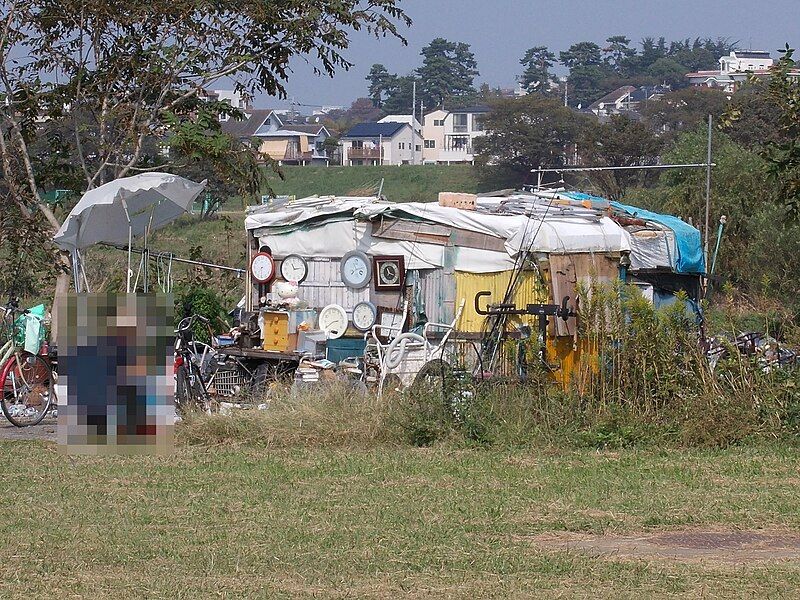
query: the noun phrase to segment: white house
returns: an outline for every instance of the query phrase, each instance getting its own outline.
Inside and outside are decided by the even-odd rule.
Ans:
[[[390,114],[377,121],[379,123],[395,122],[400,123],[407,123],[413,126],[418,136],[422,137],[422,126],[418,120],[411,115],[395,114]]]
[[[414,133],[409,122],[377,122],[375,123],[359,123],[352,128],[341,138],[342,150],[342,164],[346,166],[367,165],[387,165],[420,164],[422,157],[422,141],[418,134]]]
[[[429,113],[424,116],[422,131],[424,140],[422,152],[424,164],[474,163],[474,151],[473,144],[476,138],[483,136],[486,132],[483,123],[483,118],[490,110],[485,105],[449,111],[440,109]]]
[[[223,130],[231,135],[257,147],[260,153],[277,161],[281,164],[307,165],[312,164],[328,164],[330,159],[325,148],[325,140],[331,135],[326,128],[319,124],[302,124],[284,123],[275,111],[268,109],[253,109],[245,111],[247,118],[242,121],[228,120],[222,124]]]
[[[686,76],[691,86],[721,88],[728,93],[732,93],[752,76],[759,78],[768,77],[774,62],[767,51],[739,50],[734,50],[730,54],[719,59],[720,67],[719,71],[701,71],[688,73]],[[796,69],[791,72],[792,77],[800,77],[800,70]]]

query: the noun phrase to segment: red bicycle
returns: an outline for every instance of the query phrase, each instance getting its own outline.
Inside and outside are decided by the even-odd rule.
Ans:
[[[18,427],[35,425],[41,422],[55,402],[55,374],[48,359],[44,356],[26,351],[16,343],[16,319],[28,311],[19,309],[17,300],[11,299],[6,306],[0,307],[3,312],[2,320],[4,333],[8,340],[0,348],[0,389],[2,393],[0,408],[9,422]]]

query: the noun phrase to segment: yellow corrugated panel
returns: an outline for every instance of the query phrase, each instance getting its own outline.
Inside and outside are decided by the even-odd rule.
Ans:
[[[481,274],[462,272],[455,272],[457,301],[463,298],[466,302],[458,327],[459,332],[481,332],[485,317],[476,313],[474,307],[474,299],[476,294],[481,291],[490,291],[492,296],[487,300],[492,303],[502,302],[512,271]],[[537,272],[533,271],[527,271],[523,274],[513,301],[520,307],[532,303],[549,303],[549,295]],[[522,317],[523,322],[536,326],[536,317],[527,317]],[[486,300],[482,298],[482,306],[485,306]]]

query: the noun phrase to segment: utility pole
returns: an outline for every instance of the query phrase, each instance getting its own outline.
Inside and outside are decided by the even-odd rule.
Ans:
[[[710,207],[711,189],[711,175],[712,143],[712,115],[709,114],[708,119],[707,161],[706,184],[706,202],[705,213],[704,236],[704,257],[706,268],[708,270],[709,248]]]
[[[423,129],[422,132],[422,140],[423,142],[421,152],[421,158],[423,158],[424,148],[424,100],[420,100],[420,124]],[[424,159],[421,163],[424,164]]]
[[[564,106],[568,108],[568,80],[565,76],[564,81]]]
[[[416,81],[414,81],[412,88],[412,121],[411,125],[412,131],[412,157],[411,164],[415,164],[415,153],[416,131],[414,123],[415,123],[416,107]]]

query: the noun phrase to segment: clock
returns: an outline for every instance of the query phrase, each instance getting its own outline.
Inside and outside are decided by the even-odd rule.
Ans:
[[[367,301],[363,301],[356,305],[353,310],[352,316],[353,324],[358,330],[363,332],[368,330],[377,322],[377,309],[375,305]]]
[[[349,323],[346,311],[343,307],[337,304],[331,304],[324,307],[320,312],[318,318],[318,324],[320,329],[324,331],[328,339],[337,339],[343,336],[347,328]]]
[[[349,287],[355,289],[362,289],[368,285],[372,275],[371,263],[369,257],[361,251],[351,251],[344,255],[341,262],[341,280]]]
[[[286,281],[296,281],[298,284],[303,282],[306,278],[308,274],[308,265],[304,258],[296,254],[292,254],[285,257],[281,263],[280,268],[281,277]]]
[[[271,255],[265,252],[259,252],[253,256],[250,267],[251,273],[254,279],[260,283],[268,283],[275,277],[275,264]]]
[[[376,291],[400,291],[404,285],[405,271],[404,257],[401,255],[393,255],[389,256],[377,256],[373,258],[374,265],[373,266],[376,276],[375,287]]]

